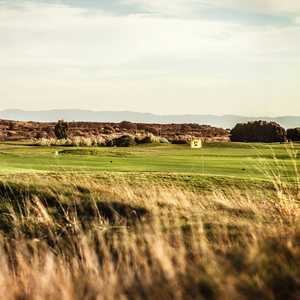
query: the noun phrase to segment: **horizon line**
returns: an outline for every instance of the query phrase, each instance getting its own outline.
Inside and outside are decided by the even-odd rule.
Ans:
[[[163,114],[151,112],[146,112],[131,110],[102,110],[84,109],[78,108],[48,109],[40,109],[34,110],[30,109],[9,108],[5,109],[0,109],[0,112],[11,112],[15,111],[24,112],[32,112],[34,113],[43,112],[76,111],[86,112],[99,113],[127,113],[146,114],[156,116],[162,116],[160,117],[169,116],[207,116],[224,117],[228,116],[248,118],[269,118],[267,119],[273,118],[296,117],[300,117],[300,115],[289,115],[265,116],[267,115],[263,116],[262,115],[258,116],[249,116],[241,114],[229,114],[231,113],[226,114],[204,113],[188,113],[178,114],[180,113]]]

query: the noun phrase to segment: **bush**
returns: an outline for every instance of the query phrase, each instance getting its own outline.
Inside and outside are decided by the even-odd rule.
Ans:
[[[190,142],[193,138],[191,135],[176,135],[171,141],[172,144],[189,144]]]
[[[152,134],[148,134],[144,136],[139,136],[139,135],[135,137],[135,142],[138,144],[143,144],[160,143],[170,143],[167,140],[158,136],[156,136]]]
[[[115,147],[113,146],[120,147],[128,147],[136,145],[135,138],[129,135],[123,135],[123,136],[112,139],[107,141],[106,146],[111,147]]]
[[[241,123],[237,124],[231,131],[231,135],[230,138],[232,142],[264,142],[268,143],[277,142],[284,142],[287,140],[286,133],[285,129],[278,124],[274,122],[258,121],[253,121],[255,122]]]
[[[290,141],[300,141],[300,128],[294,128],[292,129],[288,129],[287,132],[287,139]]]
[[[69,130],[68,123],[64,122],[63,120],[59,120],[55,126],[54,132],[57,139],[67,139],[68,137],[68,132]]]
[[[112,147],[116,146],[115,143],[115,139],[109,139],[108,141],[107,139],[105,146],[108,147]]]
[[[135,138],[135,142],[138,144],[151,144],[152,142],[152,137],[148,135],[148,136],[141,137],[137,137]]]
[[[100,136],[88,137],[74,136],[74,137],[66,139],[46,138],[35,139],[33,140],[33,144],[39,146],[67,146],[86,147],[100,147],[105,145],[105,140],[104,138]]]

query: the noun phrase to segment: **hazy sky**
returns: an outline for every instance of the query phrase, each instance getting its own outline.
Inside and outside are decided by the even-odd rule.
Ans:
[[[130,110],[165,114],[170,113],[188,113],[241,114],[250,116],[261,115],[300,115],[300,1],[296,0],[56,0],[32,1],[0,0],[0,109],[15,108],[38,110],[45,109],[76,108],[98,110]]]

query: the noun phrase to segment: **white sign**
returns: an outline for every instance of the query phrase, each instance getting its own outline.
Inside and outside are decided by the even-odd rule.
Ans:
[[[202,148],[202,143],[201,139],[194,139],[196,140],[192,140],[191,143],[191,148],[195,148],[197,149]]]

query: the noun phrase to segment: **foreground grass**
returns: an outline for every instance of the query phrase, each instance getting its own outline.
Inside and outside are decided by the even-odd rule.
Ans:
[[[287,185],[274,180],[273,187],[262,189],[245,186],[241,188],[230,185],[222,189],[217,188],[198,190],[170,184],[169,180],[160,184],[144,181],[133,181],[118,177],[102,180],[93,176],[64,175],[27,175],[2,178],[0,182],[0,222],[1,238],[0,299],[222,299],[300,299],[300,218],[299,188],[297,184]]]
[[[275,145],[227,144],[208,144],[204,149],[194,151],[185,146],[150,146],[125,149],[52,148],[32,147],[27,145],[1,144],[0,150],[0,299],[193,299],[300,299],[300,192],[298,146]],[[58,157],[54,155],[54,151],[61,151]]]

